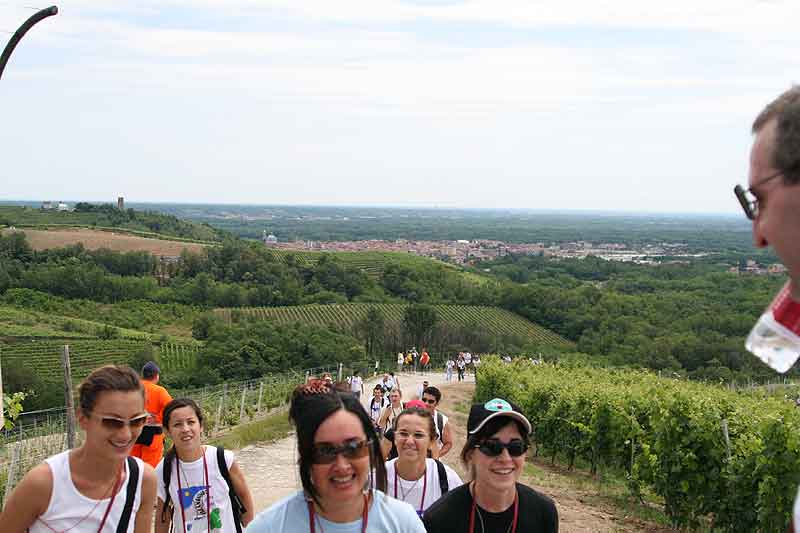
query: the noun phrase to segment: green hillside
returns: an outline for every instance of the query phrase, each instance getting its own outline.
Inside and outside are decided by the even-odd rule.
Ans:
[[[95,338],[105,335],[128,339],[151,340],[151,334],[133,329],[114,327],[102,322],[70,317],[0,305],[0,338],[7,337],[39,337],[46,338],[50,337],[67,338]]]
[[[409,253],[366,251],[343,252],[317,251],[301,251],[267,248],[271,255],[286,263],[291,255],[298,265],[313,265],[324,255],[331,255],[348,267],[359,269],[374,277],[380,276],[387,264],[392,263],[413,267],[423,265],[436,265],[458,270],[456,266],[438,260]]]
[[[215,310],[216,314],[229,324],[239,317],[274,320],[279,323],[302,322],[351,330],[357,321],[365,317],[369,309],[374,307],[380,310],[389,324],[400,325],[406,304],[369,304],[353,303],[348,304],[222,309]],[[457,305],[436,305],[440,322],[454,328],[473,328],[477,326],[484,327],[490,334],[515,336],[554,346],[566,347],[573,345],[555,333],[506,310],[492,307]]]
[[[141,236],[150,237],[168,236],[172,238],[200,241],[220,241],[224,233],[207,225],[180,219],[174,216],[150,211],[139,211],[131,209],[120,210],[109,204],[98,205],[85,203],[77,203],[72,211],[62,211],[23,206],[0,206],[0,226],[37,227],[76,227],[125,229]]]

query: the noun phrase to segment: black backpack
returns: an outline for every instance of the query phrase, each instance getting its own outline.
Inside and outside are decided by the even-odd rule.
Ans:
[[[227,484],[237,533],[242,533],[242,522],[241,518],[247,511],[234,489],[230,475],[224,455],[224,449],[221,445],[216,448],[216,455],[219,471]],[[171,478],[172,454],[168,454],[164,459],[163,470],[163,481],[165,488],[166,498],[164,502],[164,512],[169,512],[169,516],[172,517],[172,505],[169,487]],[[162,512],[162,522],[165,520]]]

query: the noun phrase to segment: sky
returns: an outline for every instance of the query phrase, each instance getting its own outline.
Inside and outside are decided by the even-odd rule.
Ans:
[[[644,2],[640,0],[213,0],[66,0],[58,4],[60,13],[39,23],[20,41],[0,81],[0,199],[114,201],[118,195],[129,201],[268,204],[375,205],[709,213],[734,213],[739,209],[731,188],[747,179],[751,122],[764,105],[800,78],[800,32],[796,31],[800,2],[727,0]],[[35,0],[0,0],[0,41],[4,45],[16,28],[40,6]]]

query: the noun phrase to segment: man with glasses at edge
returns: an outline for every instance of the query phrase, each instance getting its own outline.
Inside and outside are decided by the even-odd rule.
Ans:
[[[800,86],[795,85],[767,105],[756,118],[752,126],[752,132],[755,136],[750,155],[749,176],[749,189],[737,185],[734,190],[747,218],[751,219],[754,244],[760,248],[771,246],[786,267],[790,278],[788,297],[789,303],[800,304]],[[800,532],[800,496],[795,501],[791,531]]]
[[[433,416],[436,432],[436,440],[432,447],[432,458],[442,458],[449,452],[453,444],[453,439],[447,416],[440,412],[437,408],[440,402],[442,395],[440,391],[437,387],[429,386],[423,392],[422,397],[422,401]]]

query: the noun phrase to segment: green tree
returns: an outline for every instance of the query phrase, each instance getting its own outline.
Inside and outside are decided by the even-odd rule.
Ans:
[[[382,347],[385,330],[385,318],[382,312],[376,307],[370,307],[366,315],[360,320],[356,322],[354,329],[359,339],[363,341],[367,356],[371,358],[380,352]]]
[[[425,304],[411,304],[405,310],[403,320],[403,327],[405,335],[412,340],[415,346],[422,347],[428,344],[430,340],[438,321],[438,315],[436,310],[433,306]]]

